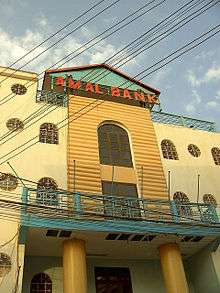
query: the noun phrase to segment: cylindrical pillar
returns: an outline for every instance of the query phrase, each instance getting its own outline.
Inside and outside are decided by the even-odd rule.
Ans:
[[[87,287],[86,264],[86,256],[85,241],[78,239],[70,239],[72,240],[68,240],[64,241],[63,246],[63,283],[64,293],[86,293],[87,291]]]
[[[166,290],[167,293],[187,293],[189,292],[186,278],[184,269],[180,250],[177,244],[173,243],[169,243],[161,246],[159,248],[160,257],[163,274],[165,282]]]

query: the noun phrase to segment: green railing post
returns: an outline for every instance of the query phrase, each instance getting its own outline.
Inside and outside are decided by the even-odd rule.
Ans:
[[[172,217],[174,222],[177,223],[180,221],[178,211],[176,205],[174,201],[170,201],[171,211]]]
[[[21,212],[20,216],[21,218],[21,222],[23,222],[23,221],[26,216],[26,209],[28,201],[28,189],[27,187],[23,187],[21,198],[22,205],[21,208]]]
[[[213,222],[218,223],[219,223],[219,219],[218,216],[215,206],[210,204],[209,208],[211,212],[212,216]]]
[[[76,213],[76,217],[80,217],[81,213],[81,194],[78,192],[74,194],[74,204]]]

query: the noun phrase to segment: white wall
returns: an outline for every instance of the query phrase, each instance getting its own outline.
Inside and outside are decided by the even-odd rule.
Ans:
[[[38,76],[34,73],[19,71],[15,73],[10,69],[0,67],[0,81],[4,82],[0,86],[0,100],[10,94],[10,101],[0,106],[0,157],[1,157],[32,138],[39,135],[39,127],[43,122],[56,123],[67,117],[67,108],[59,107],[50,114],[34,124],[25,130],[20,131],[14,138],[3,144],[2,136],[9,132],[6,126],[7,120],[11,118],[18,118],[22,121],[35,111],[41,108],[44,103],[36,103],[36,99],[37,81],[34,82],[29,80]],[[0,172],[10,173],[14,175],[12,171],[7,163],[1,164],[4,160],[8,159],[19,176],[36,182],[43,177],[52,177],[57,183],[59,188],[67,188],[67,170],[66,166],[67,156],[67,128],[63,128],[59,133],[59,145],[38,143],[10,160],[10,154],[3,159],[0,158]],[[4,247],[4,249],[0,247],[0,252],[6,252],[11,256],[13,265],[10,273],[6,275],[2,281],[0,278],[0,293],[12,293],[17,280],[18,260],[20,261],[21,269],[21,274],[23,266],[24,247],[17,247],[19,223],[19,218],[12,221],[9,220],[9,213],[12,211],[1,209],[0,222],[0,246],[10,240],[17,233],[14,241]],[[16,201],[20,201],[22,185],[20,181],[18,186],[15,190],[8,192],[4,190],[0,189],[0,200],[5,199]],[[22,84],[28,87],[26,94],[13,96],[11,86],[17,83]],[[7,75],[14,75],[3,81]],[[15,248],[11,253],[14,244],[15,241]],[[33,142],[38,141],[37,137]],[[20,254],[16,252],[20,250]],[[32,82],[33,85],[29,87]],[[22,147],[18,152],[23,149]],[[2,217],[5,219],[3,222]]]
[[[204,194],[209,193],[213,194],[220,205],[220,166],[215,164],[211,152],[212,147],[220,147],[220,133],[214,133],[205,131],[170,125],[154,123],[154,126],[156,134],[161,155],[162,162],[166,179],[168,179],[168,170],[171,170],[171,196],[177,191],[181,191],[186,193],[191,201],[196,202],[197,198],[198,174],[200,175],[200,202]],[[167,139],[172,141],[176,147],[179,156],[179,160],[174,160],[164,159],[162,153],[160,145],[163,139]],[[197,158],[192,156],[187,149],[189,144],[194,144],[198,146],[201,152],[201,156]]]

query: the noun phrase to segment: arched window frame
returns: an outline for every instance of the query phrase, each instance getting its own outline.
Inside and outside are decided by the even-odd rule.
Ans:
[[[9,173],[0,173],[0,189],[8,191],[15,190],[17,188],[18,184],[18,179],[13,175]]]
[[[212,155],[215,165],[220,165],[220,149],[217,147],[213,147],[211,150]]]
[[[213,205],[211,206],[217,207],[217,202],[215,197],[211,194],[204,194],[203,197],[203,202],[206,204]]]
[[[118,166],[127,167],[133,168],[132,147],[128,131],[120,124],[116,122],[111,121],[107,121],[98,126],[98,130],[97,128],[98,137],[99,155],[100,159],[100,163],[104,165]],[[102,129],[107,127],[111,127],[115,130],[119,130],[117,134],[117,131],[111,135],[106,130],[106,133],[101,133]],[[116,149],[115,150],[113,145],[114,141],[114,134],[116,137],[116,141],[115,145]],[[114,155],[114,151],[115,151],[115,155],[117,150],[118,150],[118,158],[116,159]],[[125,157],[125,152],[127,152],[127,157]],[[108,143],[105,142],[106,138],[108,141]],[[102,151],[102,147],[103,149],[103,154]],[[125,140],[124,142],[122,141]]]
[[[30,289],[30,293],[52,293],[52,281],[51,279],[47,274],[43,273],[39,273],[35,275],[34,275],[31,281]]]
[[[11,271],[12,264],[11,259],[11,258],[8,254],[1,252],[0,253],[0,277],[3,277]]]
[[[49,177],[43,177],[38,181],[37,188],[37,192],[36,199],[37,203],[39,203],[45,205],[58,205],[58,196],[57,192],[58,186],[56,182],[53,178]]]
[[[171,140],[165,139],[161,141],[161,150],[164,158],[166,159],[179,160],[178,154],[176,148],[174,144]]]
[[[57,144],[59,143],[59,139],[58,130],[56,125],[52,123],[44,123],[40,126],[39,141],[39,142],[44,143],[53,144]]]
[[[179,216],[187,218],[192,216],[192,211],[190,205],[190,201],[188,197],[184,192],[178,191],[174,193],[173,198],[174,201],[176,205]]]
[[[196,158],[200,157],[201,153],[201,152],[198,146],[194,144],[189,144],[188,147],[188,151],[192,156]]]

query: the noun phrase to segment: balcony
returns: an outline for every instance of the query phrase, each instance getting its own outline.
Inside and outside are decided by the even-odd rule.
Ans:
[[[185,127],[193,129],[197,129],[212,132],[216,132],[215,124],[216,123],[203,120],[196,119],[179,115],[162,112],[160,112],[152,111],[151,114],[152,121],[155,122],[166,124],[176,125]]]
[[[77,192],[73,193],[69,192],[59,192],[44,190],[40,190],[25,187],[23,190],[21,213],[21,218],[23,226],[36,227],[42,227],[54,229],[75,230],[101,232],[145,233],[147,231],[150,233],[163,233],[183,235],[206,236],[216,236],[220,234],[220,228],[217,210],[213,205],[200,203],[179,204],[177,205],[174,201],[122,197],[114,196],[109,196]]]

